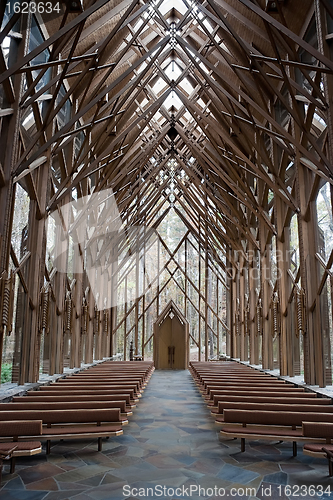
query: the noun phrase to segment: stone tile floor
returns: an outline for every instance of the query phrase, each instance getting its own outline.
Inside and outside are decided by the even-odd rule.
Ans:
[[[188,371],[155,371],[142,398],[122,436],[104,441],[102,452],[97,452],[97,441],[70,441],[54,443],[49,457],[44,454],[18,460],[15,474],[10,475],[8,466],[4,466],[0,500],[115,500],[127,498],[165,498],[220,499],[224,497],[247,500],[328,498],[333,495],[333,479],[329,478],[326,460],[313,459],[302,454],[300,444],[298,458],[292,458],[292,443],[271,444],[257,441],[247,442],[246,452],[241,454],[239,440],[228,440],[219,436],[219,431]]]

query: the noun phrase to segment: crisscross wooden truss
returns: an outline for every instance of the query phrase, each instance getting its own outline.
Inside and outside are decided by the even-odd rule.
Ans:
[[[33,17],[17,13],[6,19],[5,4],[0,5],[0,20],[4,19],[0,42],[9,38],[16,47],[15,58],[7,57],[4,49],[0,52],[1,120],[0,184],[2,212],[0,222],[1,271],[7,271],[11,254],[29,296],[30,310],[38,314],[38,290],[42,290],[44,275],[42,247],[45,236],[43,222],[48,214],[74,199],[112,188],[122,222],[129,228],[142,225],[155,228],[172,207],[209,258],[219,263],[230,293],[229,331],[234,333],[233,319],[237,313],[237,331],[241,340],[230,340],[230,354],[257,362],[260,348],[265,367],[273,365],[269,332],[271,287],[262,274],[256,279],[244,276],[254,264],[249,254],[257,252],[269,267],[268,247],[274,237],[277,249],[285,251],[286,231],[294,214],[299,218],[300,246],[301,255],[295,275],[287,269],[288,263],[279,263],[279,309],[283,318],[287,318],[294,288],[301,279],[308,307],[318,316],[305,315],[312,324],[313,337],[306,349],[323,350],[313,331],[321,325],[315,288],[325,285],[319,279],[318,264],[325,267],[325,279],[330,275],[329,268],[317,259],[311,236],[314,227],[313,204],[321,185],[333,182],[332,63],[327,19],[333,18],[332,4],[327,0],[289,0],[272,2],[268,0],[133,0],[76,0],[76,8],[69,2],[61,2],[61,14],[37,15],[45,41],[29,51],[29,33]],[[13,206],[13,194],[17,183],[24,187],[32,201],[30,222],[32,227],[27,272],[21,273],[19,258],[10,246],[11,215],[6,207]],[[50,315],[54,306],[58,317],[65,314],[65,297],[72,284],[55,273],[50,283]],[[287,354],[290,329],[282,318],[280,337],[283,346],[280,362],[282,373],[293,372],[292,361]],[[307,359],[307,379],[323,383],[324,367],[317,368]],[[256,320],[258,299],[262,308],[263,346],[259,347]],[[94,316],[94,308],[85,298],[84,332]],[[37,316],[31,325],[34,334],[23,335],[23,345],[27,346],[38,330]],[[71,291],[78,318],[81,314],[83,295],[77,297]],[[316,44],[308,35],[312,18],[316,23]],[[109,216],[106,209],[96,215],[96,225]],[[31,361],[27,360],[23,379],[31,377]],[[61,121],[61,115],[70,100],[70,116]],[[106,315],[108,325],[115,330],[117,323]],[[311,278],[316,285],[310,290]]]

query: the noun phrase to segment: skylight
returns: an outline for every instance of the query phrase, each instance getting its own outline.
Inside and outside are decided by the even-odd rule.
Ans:
[[[169,110],[173,105],[177,110],[177,111],[181,108],[182,104],[182,103],[178,96],[172,91],[170,95],[168,96],[164,102],[164,104],[167,110]]]
[[[165,81],[161,78],[159,78],[153,87],[154,92],[157,94],[163,90],[167,85]]]
[[[182,16],[186,13],[187,9],[184,3],[180,0],[166,0],[160,5],[159,10],[163,16],[167,13],[172,9],[176,9]]]
[[[193,91],[193,87],[189,82],[187,78],[185,78],[180,82],[179,86],[189,94]]]
[[[169,78],[175,80],[181,75],[182,71],[178,64],[174,61],[172,61],[167,67],[165,70],[165,72],[168,77]]]

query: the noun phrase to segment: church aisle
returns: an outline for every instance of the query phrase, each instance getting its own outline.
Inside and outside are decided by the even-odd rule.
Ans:
[[[330,486],[333,493],[333,480],[328,478],[326,462],[303,456],[300,445],[298,458],[292,458],[291,443],[285,443],[275,446],[257,442],[248,443],[246,453],[240,453],[240,444],[238,440],[219,439],[219,428],[214,422],[188,371],[155,371],[128,425],[124,429],[124,435],[104,442],[102,453],[96,452],[96,441],[85,441],[62,442],[53,446],[49,456],[42,454],[32,459],[17,460],[16,474],[10,476],[6,465],[3,475],[3,484],[0,493],[0,500],[114,500],[123,499],[127,496],[131,498],[220,498],[227,497],[239,499],[269,498],[286,499],[284,486],[297,484]],[[309,495],[301,498],[317,498]],[[319,498],[328,498],[327,494]]]

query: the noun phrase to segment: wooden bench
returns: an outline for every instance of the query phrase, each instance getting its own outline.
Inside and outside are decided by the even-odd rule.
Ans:
[[[47,440],[47,453],[50,453],[50,448],[51,440],[70,439],[77,439],[98,438],[98,451],[102,450],[102,437],[117,436],[123,434],[122,425],[129,422],[120,416],[120,409],[97,409],[53,410],[28,410],[6,411],[0,412],[0,421],[42,419],[43,423],[42,432],[38,437],[42,440]]]
[[[18,420],[11,420],[9,421],[0,421],[0,428],[0,484],[1,482],[1,477],[3,460],[10,460],[10,474],[14,473],[15,469],[15,461],[16,457],[27,456],[32,456],[42,452],[41,441],[31,440],[31,437],[36,438],[40,438],[42,433],[42,420],[28,420],[24,421]],[[17,441],[22,437],[30,440],[19,442]]]
[[[203,395],[206,402],[213,401],[215,396],[223,395],[227,393],[237,395],[248,395],[273,394],[282,397],[285,395],[294,395],[305,394],[304,389],[292,388],[292,387],[287,390],[274,387],[255,387],[251,386],[245,387],[245,386],[241,389],[237,386],[227,387],[223,389],[214,387],[210,388],[208,394]],[[315,397],[315,393],[314,396],[305,396],[308,397]]]
[[[86,377],[83,377],[79,379],[60,379],[60,381],[54,382],[49,385],[52,386],[62,386],[67,385],[71,386],[78,385],[105,386],[118,387],[116,386],[123,387],[132,387],[140,393],[141,388],[139,380],[123,380],[125,379],[120,380],[111,378],[112,379],[105,380],[105,376],[94,380],[86,379]]]
[[[131,362],[132,366],[127,365],[121,366],[120,362],[106,362],[101,365],[96,366],[88,368],[87,370],[80,373],[124,373],[139,374],[143,374],[148,380],[152,374],[155,369],[153,363],[148,364],[142,363],[140,364]]]
[[[251,411],[243,410],[227,409],[223,412],[225,424],[240,424],[238,425],[225,425],[220,432],[222,435],[241,439],[241,452],[245,451],[245,439],[249,438],[256,439],[291,441],[293,444],[293,456],[297,456],[297,441],[311,441],[312,439],[304,436],[302,432],[302,425],[303,421],[325,422],[333,422],[333,414],[329,413],[278,411]]]
[[[259,381],[255,382],[249,381],[236,381],[238,380],[233,381],[229,381],[223,381],[213,382],[209,381],[204,384],[204,390],[208,391],[211,388],[221,389],[229,387],[241,388],[245,387],[246,388],[251,387],[255,388],[266,387],[271,387],[275,390],[288,390],[296,388],[293,384],[279,384],[274,382],[266,381]],[[305,389],[299,388],[301,392]]]
[[[206,386],[205,390],[201,391],[203,396],[207,397],[213,392],[223,391],[228,390],[251,390],[264,391],[283,392],[287,392],[294,391],[295,388],[292,386],[287,386],[283,385],[283,386],[272,384],[264,383],[266,384],[251,384],[249,383],[245,384],[230,383],[226,384],[220,384],[210,385],[210,384]],[[303,389],[300,390],[295,392],[303,392]]]
[[[75,383],[88,383],[101,384],[103,385],[111,383],[115,383],[119,384],[131,382],[132,383],[138,384],[138,388],[142,391],[146,388],[146,382],[141,378],[135,378],[121,377],[117,376],[113,377],[98,375],[96,376],[80,376],[76,377],[74,376],[67,379],[60,379],[57,383],[63,384],[68,383],[72,384]]]
[[[279,379],[270,377],[262,376],[252,376],[254,375],[246,376],[248,375],[240,376],[228,376],[224,375],[222,376],[216,376],[212,377],[212,376],[205,377],[200,379],[200,384],[204,385],[210,382],[226,382],[230,381],[235,382],[245,382],[258,383],[265,382],[277,384],[288,384],[283,380]]]
[[[125,401],[126,407],[126,411],[130,411],[136,407],[136,405],[131,403],[130,394],[125,394],[113,395],[115,394],[92,396],[94,395],[80,395],[74,394],[68,395],[64,394],[60,395],[53,395],[49,396],[42,392],[35,391],[31,393],[27,399],[25,395],[23,396],[14,396],[11,401],[20,403],[26,400],[33,402],[66,402],[70,401],[75,402],[87,402],[96,401],[100,402],[107,401],[105,402],[121,401]]]
[[[254,388],[257,387],[273,387],[280,388],[283,390],[288,390],[286,389],[295,387],[292,385],[267,381],[259,380],[261,381],[239,380],[230,380],[226,381],[216,380],[217,381],[211,380],[207,380],[202,384],[198,386],[199,390],[204,393],[207,392],[210,387],[222,388],[231,386],[234,387],[239,387],[239,388],[251,386]]]
[[[198,377],[203,374],[221,374],[225,373],[230,374],[241,374],[270,375],[263,372],[258,371],[250,367],[247,367],[231,361],[211,364],[204,361],[201,365],[199,364],[194,364],[192,361],[189,365],[189,370],[193,377]]]
[[[136,385],[130,384],[86,384],[82,383],[72,384],[61,384],[56,383],[46,386],[42,386],[38,389],[41,391],[52,391],[56,392],[67,391],[83,390],[96,391],[104,391],[108,390],[109,392],[118,391],[122,392],[133,391],[133,398],[140,398],[141,394]]]
[[[316,406],[331,405],[333,409],[332,399],[324,398],[305,398],[295,397],[292,395],[289,397],[276,397],[254,396],[244,396],[224,395],[224,396],[217,400],[217,405],[214,406],[208,405],[208,408],[211,410],[212,414],[216,414],[223,413],[224,404],[225,402],[232,403],[249,404],[247,403],[276,404],[285,404],[287,403],[291,405],[307,405]],[[215,401],[215,395],[214,397],[214,403]],[[218,395],[217,398],[220,398]]]
[[[104,409],[115,408],[120,410],[120,415],[122,418],[127,417],[132,415],[132,412],[126,410],[126,401],[80,401],[82,402],[74,401],[48,402],[43,400],[36,402],[30,401],[30,398],[20,398],[26,400],[23,402],[18,402],[0,403],[0,412],[5,411],[34,410],[45,410],[90,409]]]
[[[86,382],[90,381],[95,382],[99,382],[103,381],[110,382],[129,382],[138,383],[140,386],[147,385],[143,376],[128,375],[112,374],[106,373],[108,374],[87,374],[73,375],[69,377],[61,378],[57,380],[57,383],[78,382]]]
[[[211,413],[215,418],[215,422],[219,424],[224,424],[225,422],[223,414],[225,410],[232,409],[251,411],[257,411],[298,412],[313,412],[315,411],[321,413],[333,413],[333,405],[322,405],[302,404],[304,403],[298,404],[283,403],[278,404],[274,403],[255,403],[233,402],[227,402],[219,402],[219,413],[211,412]]]
[[[36,394],[46,396],[66,395],[73,396],[73,400],[77,396],[83,395],[94,396],[98,398],[103,395],[115,395],[127,393],[130,397],[131,404],[136,403],[140,400],[134,396],[134,390],[128,389],[124,390],[97,389],[93,390],[89,389],[81,389],[83,388],[75,389],[67,389],[65,388],[57,390],[48,390],[48,385],[45,389],[36,391],[28,391],[26,394],[27,397],[32,397],[36,395]]]
[[[211,399],[206,399],[207,405],[210,406],[215,407],[218,405],[219,401],[223,401],[232,397],[239,398],[244,398],[248,397],[253,398],[253,397],[257,398],[261,397],[268,398],[273,398],[274,400],[277,398],[283,398],[284,402],[288,399],[293,398],[302,399],[306,401],[310,399],[313,400],[318,400],[316,393],[306,392],[298,392],[292,391],[282,392],[266,390],[239,391],[229,390],[223,391],[218,391],[212,394],[213,398]]]
[[[333,434],[333,423],[323,422],[313,422],[303,421],[302,426],[302,434],[306,437],[325,439],[325,443],[308,443],[304,445],[303,449],[303,453],[310,456],[318,458],[326,457],[328,461],[329,471],[329,476],[332,477],[333,475],[333,446],[332,442]]]

